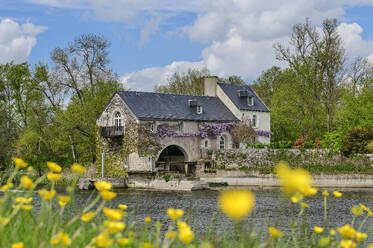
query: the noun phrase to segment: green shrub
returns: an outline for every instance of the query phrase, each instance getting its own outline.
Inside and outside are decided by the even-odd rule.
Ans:
[[[368,153],[368,151],[367,146],[370,141],[373,140],[373,127],[366,127],[364,128],[355,128],[351,129],[343,139],[341,145],[341,150],[345,156],[350,156],[350,155],[358,153],[363,154]]]
[[[337,152],[341,150],[341,144],[343,137],[344,137],[342,132],[336,131],[332,132],[329,132],[325,134],[321,143],[322,143],[322,147],[325,148],[329,149],[333,152]]]
[[[254,143],[254,148],[259,149],[261,149],[265,147],[264,144],[260,143],[256,143],[255,145]]]
[[[163,177],[163,178],[166,182],[170,181],[171,177],[171,175],[169,174],[165,174]]]

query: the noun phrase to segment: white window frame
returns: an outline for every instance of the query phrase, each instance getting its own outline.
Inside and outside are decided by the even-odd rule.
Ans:
[[[201,105],[197,105],[197,110],[196,108],[197,114],[202,114],[203,113],[203,109]]]
[[[248,104],[249,106],[253,106],[254,104],[254,97],[252,96],[248,96]]]
[[[122,116],[120,112],[118,111],[116,111],[114,115],[114,125],[118,131],[120,128],[118,127],[123,127],[122,122]]]

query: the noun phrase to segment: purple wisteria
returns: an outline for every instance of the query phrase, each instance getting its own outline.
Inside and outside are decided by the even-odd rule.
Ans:
[[[155,135],[161,138],[168,137],[200,137],[204,139],[208,137],[214,139],[218,137],[224,132],[231,132],[232,129],[238,125],[235,123],[219,123],[215,124],[209,123],[203,123],[199,126],[199,130],[198,132],[190,133],[178,133],[167,128],[167,125],[158,125],[157,130],[154,134]],[[271,133],[272,132],[260,130],[255,130],[255,133],[260,136],[270,137]]]

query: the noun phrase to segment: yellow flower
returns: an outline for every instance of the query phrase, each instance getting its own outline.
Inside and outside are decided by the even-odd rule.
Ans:
[[[304,199],[304,196],[300,193],[299,192],[297,193],[293,196],[290,198],[290,199],[292,203],[296,203]]]
[[[54,173],[50,172],[47,174],[48,181],[49,179],[51,182],[55,182],[59,180],[61,177],[61,175],[59,174]]]
[[[58,199],[58,201],[59,205],[63,207],[64,206],[70,201],[70,196],[63,196],[61,195],[57,197]]]
[[[351,213],[356,216],[360,216],[363,215],[364,211],[363,212],[363,208],[359,207],[361,206],[356,205],[351,208]]]
[[[336,231],[333,229],[332,228],[329,232],[330,235],[332,236],[336,235]]]
[[[28,189],[32,189],[36,186],[35,185],[32,180],[28,177],[26,176],[22,176],[21,179],[21,184],[23,188]]]
[[[176,220],[180,218],[184,215],[184,210],[182,209],[177,209],[169,208],[168,210],[167,208],[167,213],[169,217],[173,220]]]
[[[368,212],[371,210],[363,204],[359,203],[361,204],[359,205],[362,210],[363,208],[363,210]]]
[[[116,209],[103,208],[103,211],[106,217],[110,220],[121,220],[126,213],[120,210]]]
[[[219,199],[219,207],[221,211],[229,217],[234,220],[240,220],[247,216],[252,210],[255,204],[255,196],[251,191],[247,190],[225,190],[220,194]]]
[[[23,242],[20,242],[12,244],[11,248],[24,248],[24,243]]]
[[[131,241],[127,238],[120,238],[116,240],[119,245],[124,246],[128,245],[130,242]]]
[[[121,222],[109,221],[105,221],[104,224],[108,229],[110,234],[116,233],[124,230],[126,226],[125,223]]]
[[[23,159],[19,158],[12,158],[13,162],[15,163],[17,167],[22,168],[26,168],[28,166],[28,162],[27,164]]]
[[[85,214],[81,216],[81,220],[85,222],[88,222],[92,220],[95,215],[95,212],[91,211],[89,212],[88,212]]]
[[[314,226],[314,232],[318,234],[322,233],[324,229],[323,228],[318,226]]]
[[[309,205],[307,203],[303,202],[301,202],[301,207],[304,208],[309,208]]]
[[[357,242],[360,242],[364,240],[368,237],[367,233],[356,232],[356,237],[355,237]]]
[[[325,189],[322,193],[323,196],[328,197],[329,196],[329,192],[326,190]]]
[[[31,198],[18,197],[14,200],[18,203],[22,203],[27,204],[32,202],[33,198],[29,197]]]
[[[39,190],[38,192],[40,196],[44,201],[48,201],[52,199],[56,193],[56,191],[54,190],[48,191],[44,189]]]
[[[152,221],[151,217],[148,216],[144,218],[144,220],[146,223],[150,223]]]
[[[11,183],[7,183],[9,184],[6,184],[0,187],[0,191],[3,191],[4,192],[12,188],[13,186],[13,184]]]
[[[101,234],[97,236],[93,239],[94,244],[95,243],[96,244],[100,247],[106,247],[110,246],[113,242],[113,240],[109,239],[108,240],[108,235],[106,234]]]
[[[94,185],[98,191],[110,191],[112,188],[112,184],[108,182],[102,181],[98,182],[94,182]]]
[[[180,241],[184,244],[189,244],[194,238],[194,234],[190,227],[188,226],[187,226],[179,229],[179,233],[178,237]]]
[[[68,234],[63,231],[61,231],[51,239],[50,244],[54,245],[59,244],[66,245],[70,245],[71,243],[71,239],[70,239]]]
[[[305,170],[300,168],[292,170],[286,162],[280,162],[276,167],[276,173],[281,182],[282,189],[285,193],[289,195],[293,195],[298,192],[306,196],[315,194],[318,191],[310,186],[312,186],[312,179],[309,173]]]
[[[342,196],[342,193],[338,191],[333,191],[333,196],[336,198],[338,198]]]
[[[142,246],[145,248],[153,248],[153,245],[152,244],[148,242],[144,242],[143,244],[142,242]]]
[[[118,206],[120,209],[124,211],[125,210],[129,207],[128,206],[124,204],[119,204]]]
[[[62,169],[57,163],[53,162],[47,162],[47,165],[49,169],[51,172],[59,173],[63,170]]]
[[[112,199],[116,197],[117,194],[113,192],[104,190],[99,192],[101,193],[100,194],[103,200],[106,201],[112,200]]]
[[[340,243],[340,247],[345,248],[354,248],[356,247],[356,243],[351,240],[341,240]]]
[[[322,237],[321,239],[320,237],[319,244],[321,247],[328,246],[330,242],[330,239],[326,237]]]
[[[274,227],[269,227],[268,230],[269,234],[274,238],[281,238],[283,235],[283,233],[278,229]]]
[[[29,211],[34,207],[31,205],[23,205],[22,208],[24,210]]]
[[[77,163],[74,163],[71,168],[74,173],[78,174],[82,174],[86,171],[85,167]]]
[[[10,219],[11,218],[6,218],[0,217],[0,223],[3,225],[5,225],[9,223]]]
[[[169,238],[170,239],[176,237],[177,233],[176,231],[172,231],[165,233],[165,237]]]
[[[354,228],[348,224],[345,225],[345,226],[338,228],[337,227],[337,231],[341,234],[342,237],[350,239],[354,238],[356,234],[356,232]]]

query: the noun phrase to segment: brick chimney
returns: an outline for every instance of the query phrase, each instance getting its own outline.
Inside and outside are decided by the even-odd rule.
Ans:
[[[218,78],[217,76],[208,76],[204,77],[204,95],[207,96],[216,96],[216,94]]]

